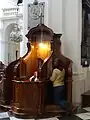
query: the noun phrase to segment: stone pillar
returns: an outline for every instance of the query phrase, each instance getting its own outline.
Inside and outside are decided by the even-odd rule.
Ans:
[[[63,0],[63,24],[64,40],[63,42],[64,46],[64,54],[68,57],[72,59],[73,63],[73,85],[72,89],[73,93],[73,102],[76,103],[81,103],[81,95],[84,91],[85,92],[86,87],[85,82],[87,78],[87,71],[82,69],[81,64],[81,47],[82,31],[82,0]]]
[[[48,8],[49,7],[48,9],[50,10],[48,11],[49,13],[48,19],[49,17],[48,21],[48,24],[51,29],[56,33],[60,33],[58,34],[62,33],[62,13],[63,15],[62,8],[62,1],[64,0],[48,0],[49,4]]]
[[[56,33],[58,34],[62,34],[62,36],[60,40],[61,40],[62,44],[61,49],[62,53],[64,53],[64,46],[63,42],[64,38],[63,23],[63,13],[64,15],[63,8],[63,0],[48,0],[48,24],[51,29]]]
[[[0,44],[0,62],[1,60],[1,42]]]
[[[23,0],[23,22],[24,20],[22,32],[23,32],[23,40],[20,44],[20,55],[21,57],[25,55],[27,51],[27,45],[26,47],[27,39],[25,36],[25,34],[28,32],[27,27],[28,23],[27,25],[28,19],[27,18],[28,14],[27,9],[27,3],[30,1],[26,0]]]
[[[62,35],[61,41],[63,46],[63,48],[62,50],[65,56],[69,57],[73,62],[73,72],[74,76],[73,88],[73,102],[80,102],[81,100],[81,93],[85,92],[84,91],[84,81],[86,78],[81,66],[81,48],[82,26],[82,0],[50,0],[49,3],[49,23],[48,25],[53,29],[55,33],[61,33]],[[78,86],[78,84],[80,85],[82,86]]]
[[[6,65],[8,65],[8,38],[7,34],[5,39],[5,30],[3,28],[0,33],[0,47],[1,51],[0,56],[0,60]]]
[[[64,13],[63,20],[64,24],[63,22],[64,28],[63,27],[64,32],[63,30],[64,34],[64,42],[65,46],[64,51],[66,56],[70,57],[73,61],[74,62],[73,65],[73,71],[75,72],[80,70],[81,64],[81,46],[82,28],[81,29],[82,21],[82,0],[63,0],[63,7]]]

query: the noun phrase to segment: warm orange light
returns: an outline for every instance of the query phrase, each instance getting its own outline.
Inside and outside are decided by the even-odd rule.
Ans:
[[[50,42],[46,41],[47,42],[42,42],[38,44],[37,55],[37,57],[43,59],[43,60],[47,58],[49,55],[51,50],[51,46]]]
[[[39,43],[39,47],[43,49],[48,49],[49,46],[47,44],[43,43]]]
[[[34,45],[31,45],[32,50],[34,47]]]
[[[48,59],[48,58],[51,54],[51,45],[50,41],[44,41],[40,43],[38,42],[33,42],[31,45],[31,49],[27,55],[24,59],[24,63],[26,64],[26,69],[27,73],[26,71],[27,76],[32,76],[33,75],[36,70],[37,72],[38,62],[38,58],[41,58],[43,60]]]

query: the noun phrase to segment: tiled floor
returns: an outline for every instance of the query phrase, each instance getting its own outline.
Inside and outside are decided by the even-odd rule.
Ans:
[[[13,117],[3,117],[5,118],[0,118],[0,120],[36,120],[34,119],[20,119]],[[63,120],[83,120],[78,117],[74,116],[69,116],[71,117],[64,117],[60,119]],[[58,120],[58,118],[54,117],[53,118],[43,119],[41,119],[41,120]],[[40,119],[38,119],[39,120],[40,120]]]
[[[79,113],[77,115],[77,113],[71,116],[66,116],[68,117],[65,116],[60,119],[61,120],[90,120],[90,107],[88,107],[81,110],[76,111]],[[0,120],[36,120],[34,119],[22,119],[16,118],[12,116],[9,115],[8,112],[1,112],[0,115]],[[54,118],[42,119],[37,119],[40,120],[58,120],[58,118],[56,117],[52,117]]]

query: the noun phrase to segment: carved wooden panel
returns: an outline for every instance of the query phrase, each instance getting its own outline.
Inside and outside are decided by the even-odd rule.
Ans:
[[[13,102],[12,109],[14,112],[18,112],[20,115],[20,113],[26,115],[24,114],[35,115],[42,113],[44,110],[44,95],[45,97],[44,90],[44,83],[42,82],[38,82],[22,81],[15,81],[14,79],[13,84]]]
[[[44,23],[44,9],[45,3],[43,2],[39,3],[37,5],[33,4],[28,4],[28,29],[30,29],[38,25],[39,23],[40,25],[40,17],[42,13],[43,19],[42,18],[43,21],[42,22]]]
[[[0,61],[0,102],[3,103],[4,103],[4,87],[5,89],[4,83],[6,79],[5,70],[6,70],[6,66]]]

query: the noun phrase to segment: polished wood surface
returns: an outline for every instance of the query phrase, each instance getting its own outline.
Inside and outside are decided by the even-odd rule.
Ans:
[[[13,95],[13,99],[12,110],[17,113],[23,114],[36,115],[41,113],[44,112],[44,106],[45,108],[44,103],[44,99],[45,95],[44,93],[45,83],[43,82],[31,82],[27,80],[25,81],[19,81],[13,80],[13,90],[14,94]]]

